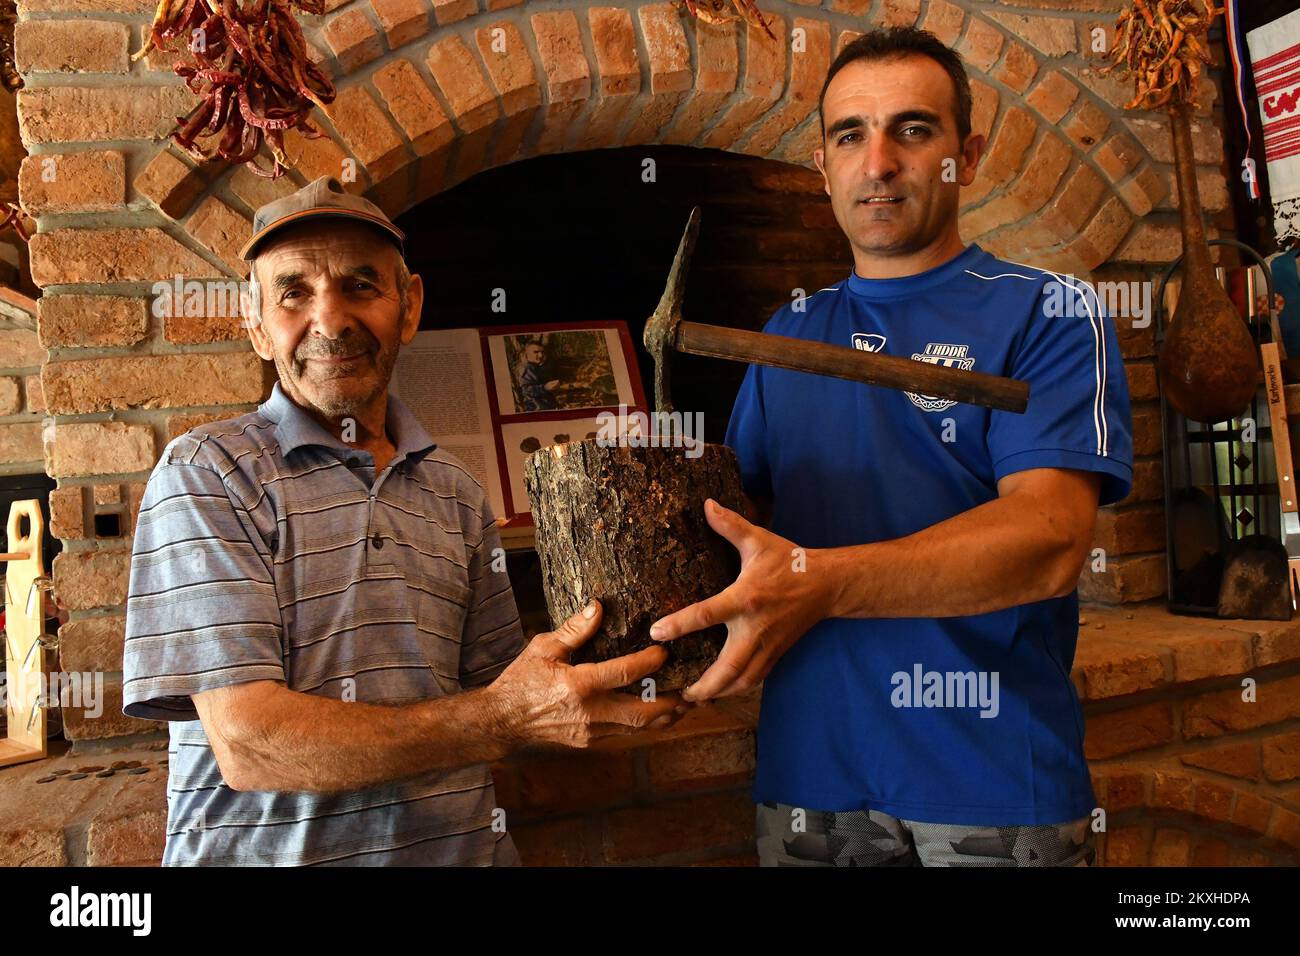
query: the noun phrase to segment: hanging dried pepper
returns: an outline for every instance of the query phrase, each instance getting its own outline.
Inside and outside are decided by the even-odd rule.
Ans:
[[[17,204],[7,201],[0,201],[0,234],[7,228],[12,226],[19,238],[25,242],[30,241],[30,236],[27,232],[24,225],[25,214]]]
[[[752,0],[684,0],[685,7],[691,15],[707,23],[714,24],[721,24],[738,20],[761,26],[767,35],[773,39],[775,37],[763,16],[759,11]]]
[[[308,14],[322,14],[325,0],[160,0],[147,43],[132,57],[137,60],[155,48],[168,49],[171,41],[183,36],[194,63],[176,62],[174,72],[185,78],[188,88],[203,99],[186,117],[177,117],[177,128],[171,135],[176,143],[201,162],[217,156],[234,164],[246,164],[258,175],[277,179],[288,165],[283,138],[286,130],[297,129],[310,139],[322,135],[307,119],[313,105],[323,107],[335,99],[335,88],[329,78],[309,57],[301,29],[290,7],[296,6]],[[275,161],[268,172],[254,160],[264,142]],[[220,135],[216,147],[206,152],[196,142]]]
[[[1196,99],[1199,79],[1205,65],[1210,64],[1210,54],[1199,38],[1206,34],[1222,8],[1216,8],[1211,0],[1132,0],[1132,7],[1122,12],[1115,23],[1115,38],[1108,55],[1111,63],[1098,72],[1105,74],[1119,68],[1121,77],[1134,77],[1136,96],[1124,107],[1128,109],[1154,109],[1172,102],[1191,105]]]

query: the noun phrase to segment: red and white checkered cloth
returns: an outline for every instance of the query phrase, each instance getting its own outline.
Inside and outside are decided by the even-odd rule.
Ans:
[[[1300,240],[1300,9],[1246,34],[1258,99],[1264,138],[1264,150],[1270,194],[1274,205],[1275,230],[1280,243],[1286,245],[1288,240]]]

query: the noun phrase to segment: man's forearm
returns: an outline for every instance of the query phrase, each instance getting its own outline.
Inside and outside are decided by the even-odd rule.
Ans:
[[[256,688],[256,700],[246,699],[226,708],[216,723],[226,729],[221,742],[213,741],[227,783],[235,789],[328,792],[360,789],[427,772],[498,760],[512,749],[509,735],[488,688],[409,705],[391,706],[345,702],[296,692],[268,681]]]
[[[1071,590],[1082,559],[1077,543],[1067,533],[1054,533],[1052,522],[1045,513],[1036,513],[1034,503],[1003,496],[903,538],[856,546],[820,550],[808,555],[807,572],[826,574],[829,610],[826,617],[942,617],[985,613],[1053,597]]]

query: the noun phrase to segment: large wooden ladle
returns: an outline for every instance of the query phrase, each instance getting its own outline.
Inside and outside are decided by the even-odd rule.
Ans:
[[[1187,106],[1173,103],[1169,109],[1180,203],[1183,248],[1182,285],[1175,313],[1158,356],[1158,369],[1166,400],[1189,420],[1210,424],[1237,417],[1246,410],[1258,384],[1259,354],[1246,325],[1216,277],[1204,231]]]

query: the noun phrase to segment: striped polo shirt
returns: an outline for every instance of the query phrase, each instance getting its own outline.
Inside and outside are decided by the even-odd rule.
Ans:
[[[524,638],[491,511],[483,489],[455,458],[439,450],[407,406],[389,394],[387,429],[397,453],[377,477],[372,455],[335,438],[275,385],[270,398],[253,413],[193,429],[168,444],[148,481],[135,530],[126,619],[123,710],[129,716],[170,721],[168,820],[164,865],[398,865],[518,863],[513,843],[501,828],[489,766],[482,764],[418,775],[362,790],[336,793],[236,792],[226,785],[191,700],[193,693],[248,681],[275,680],[302,694],[397,706],[447,696],[491,682],[522,649]]]

